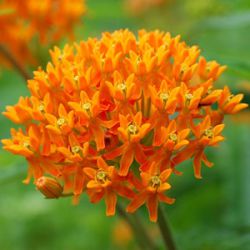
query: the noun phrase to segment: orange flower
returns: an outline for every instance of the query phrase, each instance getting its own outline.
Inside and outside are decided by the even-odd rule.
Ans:
[[[213,167],[213,163],[209,162],[204,152],[205,148],[209,146],[217,146],[219,142],[223,141],[224,137],[220,135],[220,134],[224,128],[224,124],[220,124],[213,127],[211,125],[211,120],[209,116],[206,116],[202,122],[196,126],[193,123],[191,127],[194,135],[195,135],[195,139],[191,141],[190,140],[189,146],[185,148],[182,152],[178,153],[173,159],[172,164],[172,166],[175,166],[184,161],[192,157],[194,157],[194,165],[193,163],[195,177],[199,179],[201,178],[201,161],[203,161],[207,167]]]
[[[102,158],[97,158],[97,165],[98,169],[90,168],[85,168],[84,171],[90,179],[87,184],[87,188],[89,192],[90,198],[93,203],[100,201],[104,196],[106,205],[106,215],[111,216],[115,214],[116,205],[117,201],[117,194],[127,198],[133,198],[134,194],[132,190],[127,187],[123,185],[121,181],[122,179],[118,174],[114,166],[108,166]]]
[[[211,123],[210,119],[207,115],[204,120],[198,125],[192,129],[192,130],[195,135],[197,139],[198,137],[197,148],[198,148],[194,156],[194,170],[196,178],[201,178],[201,173],[200,175],[201,167],[201,159],[209,168],[213,165],[212,163],[208,161],[204,153],[204,148],[207,146],[215,146],[220,142],[224,140],[224,137],[220,135],[220,134],[224,128],[224,124],[220,124],[215,126],[216,127],[211,127]]]
[[[62,50],[56,47],[50,52],[52,60],[43,71],[41,68],[34,72],[34,79],[27,81],[31,97],[21,97],[16,105],[7,107],[4,115],[14,122],[22,125],[24,129],[11,130],[11,139],[2,140],[4,149],[25,157],[29,165],[26,183],[33,179],[35,183],[44,176],[52,178],[62,186],[63,190],[61,194],[57,192],[55,196],[62,196],[72,194],[74,204],[78,201],[82,193],[87,193],[91,202],[97,202],[104,198],[107,206],[106,215],[114,215],[118,195],[131,200],[128,211],[132,212],[146,202],[151,220],[156,222],[158,202],[172,203],[173,199],[166,197],[164,192],[169,189],[168,178],[171,173],[178,174],[178,164],[192,158],[195,178],[201,178],[201,162],[211,168],[212,163],[208,161],[205,154],[207,147],[214,147],[225,138],[221,134],[224,127],[223,121],[224,115],[235,113],[248,105],[241,103],[242,94],[232,96],[227,86],[223,89],[215,87],[214,82],[226,68],[213,61],[208,62],[200,56],[198,46],[188,47],[185,42],[180,41],[180,36],[172,38],[170,34],[158,31],[148,32],[142,30],[138,32],[138,38],[128,30],[120,30],[112,33],[105,32],[100,39],[89,39],[73,46],[66,45]]]
[[[153,145],[156,146],[159,144],[159,140],[161,139],[161,127],[168,123],[169,121],[169,115],[170,115],[174,114],[177,108],[177,96],[179,92],[180,88],[179,87],[171,88],[170,88],[165,80],[164,79],[161,83],[160,88],[157,94],[156,88],[152,86],[148,86],[151,92],[151,97],[152,103],[157,109],[152,117],[150,117],[150,121],[155,128],[154,134]]]
[[[127,176],[130,167],[133,162],[134,158],[136,159],[139,164],[145,162],[146,158],[145,154],[144,154],[142,145],[140,144],[140,140],[145,136],[149,129],[150,125],[149,123],[142,124],[142,113],[138,112],[132,120],[127,117],[120,115],[120,127],[117,129],[121,138],[123,145],[110,152],[105,154],[105,158],[110,160],[115,158],[120,155],[122,155],[120,162],[120,169],[119,174],[122,176]]]
[[[114,112],[117,111],[117,114],[122,113],[124,114],[133,113],[133,107],[131,104],[135,103],[141,96],[141,89],[137,87],[134,81],[136,75],[132,74],[126,79],[123,79],[122,75],[119,72],[115,71],[113,76],[114,78],[114,85],[110,82],[106,82],[105,84],[107,88],[107,92],[105,96],[104,96],[107,100],[111,98],[114,100],[115,104],[114,109],[115,107]]]
[[[226,86],[225,86],[221,94],[220,98],[218,102],[220,110],[224,113],[227,114],[233,114],[238,112],[243,109],[244,109],[249,106],[248,105],[244,103],[240,103],[243,98],[243,94],[239,94],[235,95],[235,96],[231,94],[229,88]]]
[[[72,129],[74,124],[74,113],[73,111],[67,112],[63,104],[60,104],[58,110],[58,118],[55,116],[51,114],[45,114],[45,118],[47,119],[48,123],[49,124],[45,127],[50,130],[54,133],[59,135],[63,133],[65,134],[69,133]]]
[[[11,129],[12,139],[5,139],[1,141],[4,145],[3,148],[11,152],[11,153],[24,156],[27,160],[29,164],[28,174],[27,178],[23,182],[27,184],[34,175],[36,181],[40,177],[45,173],[51,174],[56,177],[60,177],[60,166],[53,163],[57,160],[60,161],[60,158],[55,153],[51,147],[51,143],[47,133],[44,127],[39,127],[34,124],[28,126],[27,130],[27,134],[20,129],[18,131]]]
[[[84,158],[88,158],[89,154],[89,144],[90,143],[86,142],[82,145],[80,143],[77,137],[74,133],[70,133],[72,134],[69,134],[69,147],[58,147],[57,150],[58,152],[62,153],[68,161],[73,163],[80,162],[81,162],[82,166],[83,160]]]
[[[170,185],[167,181],[171,173],[171,169],[167,169],[160,173],[155,170],[155,163],[152,163],[151,167],[149,172],[141,172],[140,176],[141,176],[142,185],[139,192],[127,207],[126,211],[132,213],[145,203],[146,203],[149,212],[150,220],[154,222],[157,221],[158,209],[158,202],[160,201],[169,204],[171,204],[176,200],[168,197],[163,193],[172,187]]]
[[[105,148],[105,129],[113,126],[115,122],[111,121],[107,121],[103,120],[98,117],[99,116],[101,112],[105,111],[105,108],[100,106],[99,97],[99,92],[96,92],[93,96],[91,100],[90,100],[88,96],[85,92],[81,91],[80,96],[81,100],[79,104],[79,102],[68,102],[69,106],[73,109],[78,117],[79,121],[79,125],[85,127],[87,131],[86,133],[87,133],[90,139],[94,138],[95,141],[97,146],[97,150],[100,150]]]
[[[25,123],[30,120],[32,118],[28,110],[29,110],[30,106],[30,102],[28,98],[26,98],[20,97],[19,100],[18,104],[14,106],[8,106],[7,105],[5,113],[4,111],[3,114],[15,123],[20,124]]]
[[[189,140],[185,139],[189,136],[190,129],[188,129],[178,130],[175,119],[173,120],[169,123],[168,127],[161,127],[161,137],[157,143],[152,145],[156,146],[160,146],[158,150],[157,149],[157,154],[153,154],[145,163],[140,166],[141,170],[146,171],[148,170],[151,164],[151,162],[156,162],[156,165],[159,166],[160,170],[162,171],[166,169],[171,167],[170,161],[172,156],[176,152],[182,148],[189,144]],[[173,168],[174,169],[172,169],[174,173],[179,173],[178,171]]]

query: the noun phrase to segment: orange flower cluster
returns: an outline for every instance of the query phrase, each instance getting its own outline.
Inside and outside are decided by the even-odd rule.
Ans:
[[[27,62],[32,62],[32,55],[30,52],[31,47],[30,42],[34,36],[38,36],[41,42],[54,42],[66,35],[73,37],[73,26],[79,21],[81,16],[85,11],[84,0],[45,0],[41,1],[35,0],[3,0],[0,4],[0,29],[1,31],[0,44],[6,46],[16,59],[23,62],[24,58]]]
[[[151,221],[157,221],[158,202],[172,204],[175,200],[166,195],[166,191],[170,189],[169,178],[172,174],[178,174],[177,165],[187,159],[193,158],[194,173],[196,178],[201,178],[201,162],[210,168],[213,164],[206,158],[205,149],[216,145],[224,139],[221,133],[224,127],[222,121],[225,114],[234,114],[248,105],[240,103],[242,95],[232,95],[227,87],[219,90],[213,85],[225,68],[214,61],[207,62],[200,54],[197,46],[189,47],[177,37],[172,38],[169,33],[139,31],[138,38],[128,30],[120,30],[113,33],[104,33],[100,39],[88,39],[73,47],[66,45],[62,51],[57,47],[51,52],[52,62],[47,64],[47,69],[34,72],[34,79],[28,81],[28,86],[31,93],[31,97],[21,97],[16,105],[8,106],[4,115],[16,123],[24,125],[25,129],[11,130],[12,138],[3,140],[4,148],[12,153],[24,156],[29,163],[28,178],[23,182],[28,183],[32,177],[39,190],[49,198],[55,198],[73,193],[75,202],[83,192],[87,193],[91,202],[95,203],[104,198],[106,205],[106,215],[114,215],[118,195],[131,200],[126,211],[133,212],[146,203]]]

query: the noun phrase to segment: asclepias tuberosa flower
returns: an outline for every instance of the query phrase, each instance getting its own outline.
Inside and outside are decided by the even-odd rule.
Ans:
[[[151,221],[157,221],[157,207],[160,202],[171,204],[176,200],[168,194],[171,187],[168,179],[173,175],[179,175],[178,164],[193,158],[194,177],[201,178],[203,164],[210,167],[214,164],[206,157],[206,148],[217,146],[224,138],[221,133],[224,127],[223,121],[224,115],[233,114],[247,107],[247,104],[240,103],[243,98],[242,94],[232,95],[228,87],[218,88],[215,83],[225,68],[214,61],[207,61],[202,57],[197,46],[190,47],[178,37],[173,37],[168,33],[158,31],[148,32],[142,30],[138,32],[138,38],[129,30],[119,30],[112,33],[104,33],[100,39],[90,38],[72,46],[66,45],[62,50],[56,47],[51,51],[51,60],[45,70],[39,69],[34,72],[34,78],[28,81],[30,97],[21,97],[16,105],[7,107],[4,115],[16,123],[22,125],[22,129],[11,129],[11,139],[2,140],[4,149],[26,158],[28,165],[28,175],[23,183],[28,183],[32,179],[39,190],[48,198],[58,198],[72,193],[75,203],[84,192],[88,195],[91,202],[96,203],[104,198],[106,205],[106,212],[108,216],[115,214],[118,195],[128,200],[127,212],[133,212],[146,203]]]

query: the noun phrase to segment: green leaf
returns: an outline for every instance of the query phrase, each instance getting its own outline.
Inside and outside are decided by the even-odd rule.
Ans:
[[[203,28],[207,28],[207,27],[215,29],[224,29],[222,30],[235,28],[249,26],[250,20],[250,11],[242,11],[240,12],[234,13],[230,15],[213,17],[207,19],[203,22],[201,22],[199,26],[202,26]]]

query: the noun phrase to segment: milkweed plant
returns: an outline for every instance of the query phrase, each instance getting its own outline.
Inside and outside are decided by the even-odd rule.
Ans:
[[[23,182],[27,184],[32,179],[37,188],[48,198],[57,198],[72,193],[75,204],[83,193],[87,194],[92,204],[104,199],[106,204],[106,216],[115,215],[118,195],[129,201],[126,210],[131,214],[144,204],[148,207],[150,221],[157,221],[158,203],[174,204],[175,199],[168,196],[168,191],[171,187],[168,177],[181,174],[177,166],[192,157],[195,178],[201,178],[202,164],[210,168],[213,164],[206,156],[205,151],[207,147],[214,147],[224,140],[222,133],[224,126],[223,119],[225,115],[231,115],[245,108],[248,104],[240,103],[243,94],[232,95],[227,85],[221,89],[215,83],[225,68],[214,61],[208,61],[200,55],[200,49],[196,46],[190,47],[178,37],[173,37],[168,33],[158,31],[148,32],[142,29],[138,33],[138,38],[128,30],[119,30],[112,33],[103,33],[101,39],[91,38],[73,46],[67,45],[61,50],[57,47],[50,51],[51,61],[44,70],[40,68],[34,72],[34,78],[28,81],[30,96],[20,98],[16,105],[7,107],[3,114],[15,123],[22,125],[20,129],[11,129],[11,138],[2,140],[4,149],[26,158],[28,165],[28,176]]]
[[[157,30],[153,31],[140,30],[135,34],[126,29],[103,33],[100,38],[89,38],[73,45],[66,44],[63,49],[56,47],[50,51],[51,59],[44,70],[40,66],[27,81],[30,96],[20,97],[16,105],[7,106],[3,114],[12,121],[21,126],[17,129],[11,128],[11,138],[2,140],[3,148],[12,153],[24,157],[28,164],[27,178],[23,181],[26,185],[32,181],[36,187],[46,198],[53,199],[72,195],[74,205],[78,203],[82,194],[86,194],[92,204],[104,200],[106,205],[106,216],[113,216],[117,212],[129,222],[143,249],[157,249],[141,225],[130,220],[128,213],[133,213],[145,204],[152,222],[158,222],[166,247],[171,250],[176,249],[171,233],[160,208],[160,203],[173,204],[176,199],[168,193],[171,187],[169,178],[174,175],[181,179],[180,164],[192,158],[194,178],[201,179],[203,166],[212,167],[213,163],[206,157],[206,148],[218,146],[223,139],[224,119],[225,115],[232,115],[247,107],[247,103],[241,103],[243,94],[233,95],[228,86],[221,87],[216,82],[226,68],[215,61],[208,61],[200,55],[198,46],[188,46],[179,36],[173,37],[168,33]],[[73,37],[73,28],[85,11],[84,1],[76,0],[35,1],[5,0],[0,4],[0,27],[3,34],[0,38],[1,63],[6,64],[6,57],[24,77],[28,78],[22,67],[22,63],[29,63],[34,59],[29,46],[31,40],[37,37],[41,44],[55,42],[65,36]],[[119,196],[126,206],[124,211],[117,201]],[[182,170],[189,168],[191,164],[187,164]]]

